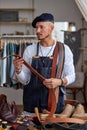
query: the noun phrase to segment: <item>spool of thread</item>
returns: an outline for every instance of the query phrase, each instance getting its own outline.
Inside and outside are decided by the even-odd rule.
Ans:
[[[13,130],[17,130],[17,129],[19,125],[20,124],[13,124],[12,126]]]
[[[3,129],[7,128],[7,121],[2,121],[2,128],[5,128]]]

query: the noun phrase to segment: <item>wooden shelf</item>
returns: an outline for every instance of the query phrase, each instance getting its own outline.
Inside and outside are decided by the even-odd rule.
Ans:
[[[16,24],[21,25],[25,25],[23,24],[30,25],[32,23],[30,22],[0,22],[0,24],[5,25],[5,24],[12,25],[16,25],[14,24],[18,25]]]
[[[32,8],[0,8],[0,11],[34,11],[36,9]]]

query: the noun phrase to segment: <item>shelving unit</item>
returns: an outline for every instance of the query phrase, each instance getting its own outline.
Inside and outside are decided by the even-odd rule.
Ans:
[[[4,20],[0,21],[0,30],[3,30],[3,27],[5,31],[6,26],[7,27],[11,28],[11,26],[13,31],[13,27],[15,31],[16,29],[18,32],[18,30],[16,28],[20,26],[21,27],[19,28],[22,28],[22,30],[22,31],[20,31],[21,29],[19,30],[20,33],[21,32],[23,31],[23,29],[23,27],[25,32],[26,32],[27,32],[27,28],[31,27],[31,24],[34,17],[34,10],[35,12],[34,5],[34,0],[31,0],[31,4],[32,3],[30,8],[29,6],[29,9],[27,5],[26,8],[24,4],[24,8],[22,4],[22,8],[20,5],[16,7],[15,5],[13,8],[11,7],[12,8],[1,6],[0,9],[1,12],[7,11],[12,12],[10,11],[18,12],[18,20],[16,21],[12,20],[14,21],[7,20],[7,21]],[[20,15],[21,13],[22,15],[23,16]],[[4,33],[6,32],[2,32]],[[25,34],[27,33],[25,33],[23,33]],[[9,35],[9,32],[8,33]]]
[[[36,9],[32,8],[0,8],[0,11],[18,11],[18,13],[21,11],[31,11],[33,14],[33,11]],[[10,22],[4,21],[2,22],[0,22],[0,24],[31,24],[31,22],[25,21],[21,21],[13,22],[15,21],[12,22],[8,21]]]
[[[17,21],[19,22],[0,22],[1,25],[7,25],[5,24],[10,25],[31,25],[31,22],[26,22],[22,21],[22,22]]]
[[[0,8],[0,11],[34,11],[36,9],[32,8]]]

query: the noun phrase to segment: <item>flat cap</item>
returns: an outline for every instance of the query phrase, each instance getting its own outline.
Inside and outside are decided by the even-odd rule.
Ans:
[[[48,13],[44,13],[42,14],[39,16],[38,16],[33,20],[32,25],[35,29],[36,27],[36,23],[39,22],[47,22],[48,21],[54,23],[54,16],[52,14]]]

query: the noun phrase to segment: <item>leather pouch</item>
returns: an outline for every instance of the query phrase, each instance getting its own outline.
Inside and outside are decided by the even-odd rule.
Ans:
[[[15,102],[13,101],[10,105],[7,101],[7,99],[6,95],[2,94],[0,94],[0,118],[3,120],[14,123],[15,121],[16,123],[16,119],[17,117],[19,112]]]

